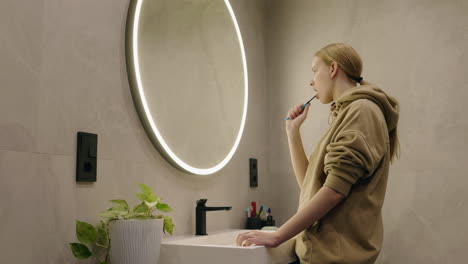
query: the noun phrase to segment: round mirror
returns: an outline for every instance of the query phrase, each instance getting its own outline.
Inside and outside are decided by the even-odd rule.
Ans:
[[[203,175],[211,174],[223,168],[232,157],[238,146],[243,132],[247,112],[248,92],[248,82],[246,61],[242,39],[235,16],[228,0],[160,0],[156,1],[144,0],[133,0],[130,5],[128,16],[126,34],[126,45],[127,67],[132,96],[141,121],[150,139],[163,157],[175,167],[187,173]]]

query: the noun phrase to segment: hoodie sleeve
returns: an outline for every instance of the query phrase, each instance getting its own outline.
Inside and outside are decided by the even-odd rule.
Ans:
[[[347,197],[352,186],[361,178],[371,177],[387,150],[388,138],[388,134],[383,114],[379,107],[369,100],[359,100],[352,103],[346,113],[342,123],[340,124],[336,135],[326,148],[327,152],[324,159],[324,171],[327,176],[324,184]]]

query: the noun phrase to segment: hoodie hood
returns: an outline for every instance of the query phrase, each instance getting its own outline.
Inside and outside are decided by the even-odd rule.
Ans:
[[[352,102],[359,99],[367,99],[372,101],[378,105],[384,114],[389,133],[390,132],[397,128],[398,121],[399,117],[399,104],[397,100],[393,97],[384,92],[383,90],[374,85],[370,84],[366,84],[350,89],[343,94],[336,102],[332,102],[331,107],[331,114],[336,117],[340,109]]]

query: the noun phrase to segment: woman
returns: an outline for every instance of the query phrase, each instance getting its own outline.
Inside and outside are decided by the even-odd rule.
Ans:
[[[308,159],[303,148],[299,128],[307,117],[310,104],[301,113],[301,104],[291,108],[288,113],[290,119],[286,121],[286,128],[293,167],[300,190],[300,201],[297,213],[275,232],[250,231],[240,234],[237,239],[237,245],[249,246],[253,244],[274,247],[295,236],[296,243],[295,250],[301,264],[314,263],[320,264],[335,263],[347,263],[351,264],[374,263],[381,249],[383,236],[382,208],[385,194],[390,163],[398,152],[397,126],[399,113],[399,102],[379,88],[362,80],[362,62],[360,56],[351,46],[341,43],[335,43],[322,48],[315,54],[312,64],[313,79],[310,84],[314,88],[321,103],[326,104],[331,103],[331,125]]]

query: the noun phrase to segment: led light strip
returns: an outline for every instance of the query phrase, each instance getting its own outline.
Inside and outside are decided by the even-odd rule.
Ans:
[[[227,156],[218,164],[210,168],[198,168],[191,166],[180,159],[169,147],[159,132],[151,114],[146,100],[142,83],[139,63],[138,44],[138,34],[140,13],[142,4],[144,0],[138,0],[136,5],[135,12],[132,35],[133,51],[133,59],[136,78],[139,94],[146,116],[154,134],[159,142],[171,159],[183,169],[191,173],[201,175],[208,175],[217,172],[225,166],[233,156],[240,142],[244,128],[246,119],[248,98],[248,77],[246,60],[243,42],[239,27],[235,15],[231,6],[229,0],[224,0],[225,3],[235,27],[241,51],[244,75],[244,104],[241,125],[237,137],[233,146]]]

